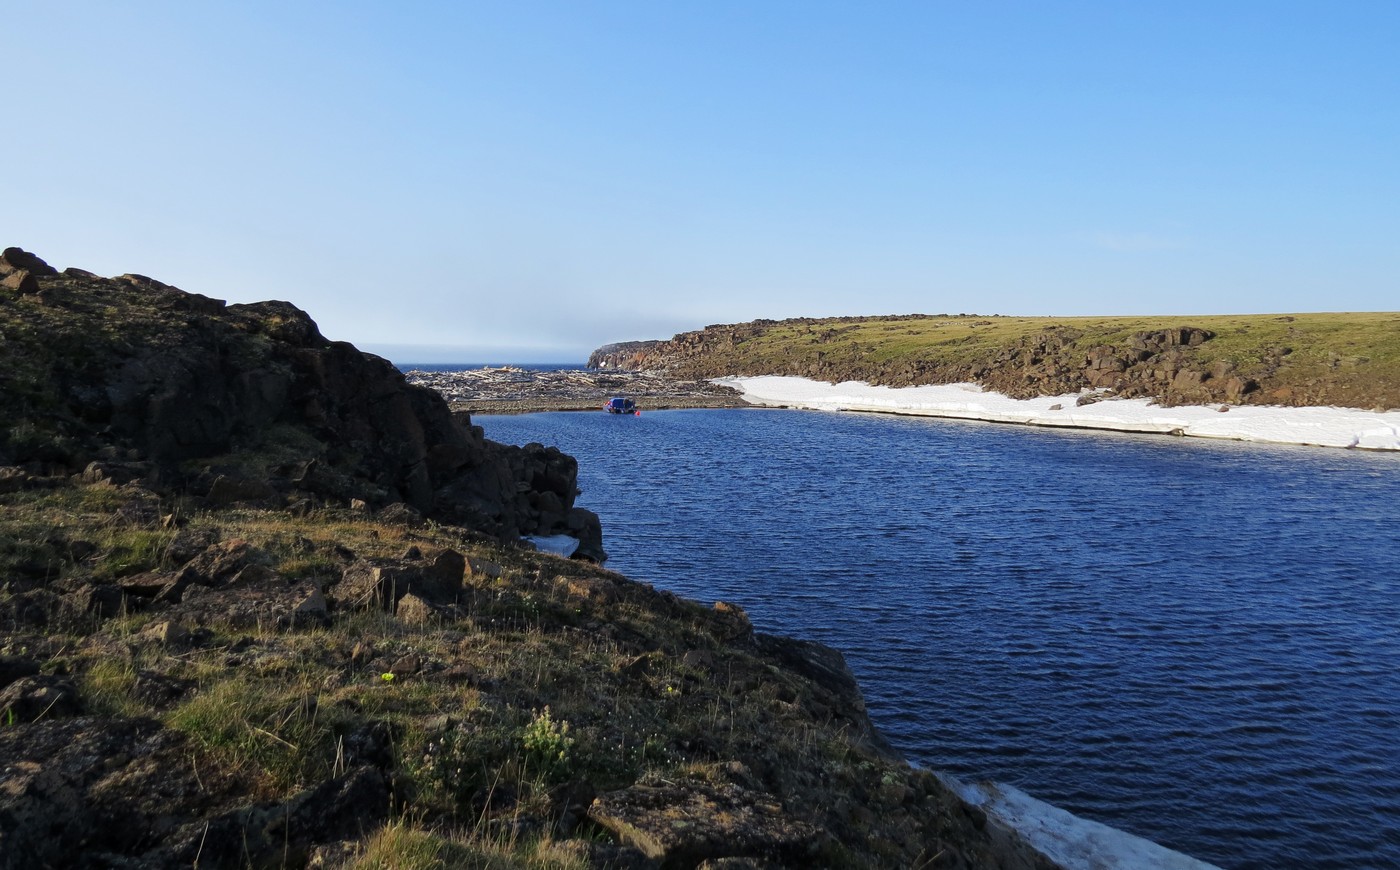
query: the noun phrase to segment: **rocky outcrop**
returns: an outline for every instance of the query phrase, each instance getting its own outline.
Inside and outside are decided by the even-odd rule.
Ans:
[[[658,349],[665,342],[658,340],[645,340],[607,344],[592,352],[586,364],[588,369],[611,369],[631,371],[644,370],[655,367],[649,364]]]
[[[0,251],[0,288],[11,290],[20,295],[37,295],[40,289],[37,277],[55,276],[58,272],[40,258],[14,246]]]
[[[135,274],[106,280],[76,269],[59,273],[32,254],[10,247],[2,256],[5,292],[0,294],[0,322],[6,337],[0,352],[0,401],[8,424],[0,430],[0,466],[21,467],[32,477],[86,473],[96,461],[165,492],[204,497],[217,504],[347,503],[357,499],[371,509],[401,503],[425,517],[460,524],[505,538],[566,533],[581,538],[581,555],[602,560],[601,527],[595,515],[575,506],[577,469],[573,459],[543,445],[516,447],[493,443],[431,390],[410,385],[388,361],[324,337],[308,315],[286,301],[230,305]]]
[[[1213,378],[1213,372],[1199,368],[1190,351],[1215,337],[1213,331],[1187,326],[1172,329],[1136,332],[1126,341],[1082,347],[1083,331],[1070,328],[1053,328],[1022,339],[1001,351],[990,365],[977,372],[978,383],[1014,398],[1067,394],[1085,390],[1107,390],[1122,398],[1157,397],[1165,404],[1197,404],[1225,400],[1223,380]],[[1233,393],[1238,401],[1253,388],[1241,384]]]

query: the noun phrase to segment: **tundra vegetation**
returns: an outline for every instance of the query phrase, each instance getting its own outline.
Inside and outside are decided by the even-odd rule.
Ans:
[[[973,382],[1017,398],[1097,390],[1126,397],[1152,397],[1165,404],[1228,403],[1400,408],[1400,312],[1150,317],[1018,317],[963,315],[807,318],[712,326],[663,341],[630,342],[602,347],[590,357],[589,367],[665,370],[686,377],[718,377],[730,375],[793,375],[833,382],[856,380],[892,386]]]

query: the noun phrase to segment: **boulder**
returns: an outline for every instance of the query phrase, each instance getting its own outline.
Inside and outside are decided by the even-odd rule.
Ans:
[[[1254,380],[1243,378],[1239,376],[1231,376],[1225,383],[1225,397],[1227,402],[1238,404],[1250,393],[1258,389],[1258,385]]]
[[[36,255],[17,247],[9,247],[0,252],[0,275],[17,270],[22,270],[38,276],[57,276],[58,271]]]
[[[716,601],[712,608],[715,618],[715,632],[718,638],[727,642],[749,642],[754,636],[753,626],[744,609],[739,605],[722,601]]]
[[[0,689],[3,689],[22,677],[32,676],[39,673],[39,668],[36,662],[13,656],[0,656]]]
[[[427,625],[434,621],[438,615],[433,606],[423,599],[411,592],[400,597],[395,610],[395,615],[404,622],[411,625]]]
[[[500,564],[479,557],[467,556],[466,561],[466,575],[478,581],[494,579],[498,579],[504,576],[505,570]]]
[[[191,636],[189,630],[178,622],[166,620],[151,624],[138,635],[143,639],[152,641],[163,646],[178,646],[183,645],[189,641]]]
[[[232,539],[210,545],[185,564],[184,569],[190,572],[193,578],[202,585],[211,586],[222,585],[230,581],[252,563],[265,561],[267,556],[242,539]]]
[[[1171,387],[1173,390],[1182,391],[1192,390],[1201,385],[1207,376],[1205,372],[1190,370],[1180,370],[1172,380]]]
[[[0,279],[0,286],[25,296],[38,294],[40,290],[36,277],[28,271],[16,269],[9,272]]]
[[[14,466],[0,466],[0,494],[17,492],[24,489],[29,480],[30,475],[22,468]]]
[[[46,718],[56,719],[76,716],[80,711],[79,695],[75,686],[67,679],[56,676],[37,674],[18,678],[0,691],[0,725],[33,722]]]
[[[438,605],[455,605],[462,592],[464,575],[467,563],[462,555],[451,550],[442,550],[426,563],[391,560],[358,560],[345,569],[339,582],[332,587],[331,594],[337,602],[350,607],[378,607],[393,612],[402,597],[411,593],[428,603]]]

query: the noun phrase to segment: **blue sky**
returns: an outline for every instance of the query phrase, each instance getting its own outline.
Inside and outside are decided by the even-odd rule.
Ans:
[[[286,298],[313,314],[325,333],[404,361],[570,361],[603,342],[659,337],[713,323],[773,317],[903,313],[1166,314],[1400,309],[1400,2],[1380,2],[688,2],[128,3],[0,0],[5,27],[2,243],[102,274],[137,272],[229,301]]]

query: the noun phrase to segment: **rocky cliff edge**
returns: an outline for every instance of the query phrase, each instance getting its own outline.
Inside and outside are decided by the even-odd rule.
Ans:
[[[78,268],[58,271],[33,254],[11,247],[0,254],[0,405],[9,424],[0,428],[0,466],[19,467],[32,477],[83,473],[124,482],[140,478],[162,492],[203,498],[213,503],[307,508],[329,503],[405,510],[505,538],[566,533],[581,539],[580,555],[602,561],[601,526],[595,514],[575,506],[577,467],[573,458],[542,445],[508,446],[488,441],[465,415],[454,416],[438,393],[410,385],[388,361],[323,337],[311,317],[290,303],[274,301],[231,305],[136,274],[104,279]]]

